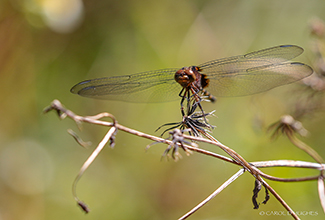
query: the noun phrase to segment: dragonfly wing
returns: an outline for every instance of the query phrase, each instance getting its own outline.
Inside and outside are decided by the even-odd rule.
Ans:
[[[302,79],[312,74],[313,72],[312,68],[307,65],[297,62],[289,62],[285,63],[275,64],[254,67],[246,69],[240,66],[236,69],[226,70],[228,69],[220,70],[214,74],[207,74],[210,81],[209,85],[207,89],[212,95],[219,96],[244,96],[266,91],[271,89],[275,87],[291,83]]]
[[[231,72],[244,70],[255,67],[267,65],[274,64],[282,63],[292,59],[300,55],[304,51],[301,47],[294,45],[282,45],[280,46],[272,47],[243,55],[226,58],[219,59],[207,62],[198,66],[203,70],[211,73],[216,72],[222,72],[226,71]]]
[[[71,89],[71,92],[82,96],[101,99],[126,101],[131,102],[158,102],[171,101],[179,99],[179,93],[182,88],[174,79],[174,74],[179,69],[161,69],[163,70],[158,70],[129,75],[112,77],[93,79],[84,81],[77,84]]]
[[[298,56],[303,52],[303,48],[293,45],[283,45],[250,53],[243,55],[220,59],[204,63],[200,66],[203,74],[207,75],[210,81],[208,90],[214,95],[219,96],[237,96],[248,95],[269,90],[274,87],[290,83],[301,79],[311,74],[313,70],[308,66],[297,62],[287,63],[283,63]],[[131,102],[156,102],[171,101],[179,99],[178,95],[182,88],[174,79],[174,75],[178,69],[163,69],[131,75],[95,79],[83,81],[72,88],[71,92],[82,96],[101,99],[128,101]]]

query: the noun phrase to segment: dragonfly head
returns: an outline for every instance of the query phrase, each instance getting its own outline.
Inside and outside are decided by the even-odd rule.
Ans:
[[[196,80],[196,76],[193,70],[192,71],[192,67],[183,67],[182,69],[178,70],[175,74],[174,78],[176,82],[177,82],[184,88],[186,88],[190,86],[190,84]]]

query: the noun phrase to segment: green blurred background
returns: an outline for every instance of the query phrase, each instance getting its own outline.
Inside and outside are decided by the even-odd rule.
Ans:
[[[203,155],[194,154],[177,162],[160,160],[166,145],[155,145],[146,153],[145,148],[150,141],[121,132],[116,135],[116,145],[113,150],[107,147],[85,173],[77,188],[78,196],[90,206],[91,212],[86,216],[77,206],[71,194],[72,183],[81,166],[108,129],[85,124],[80,132],[72,120],[60,121],[54,113],[43,115],[42,110],[54,99],[58,99],[68,108],[82,115],[91,115],[106,111],[112,113],[121,124],[151,134],[160,135],[154,130],[162,124],[181,120],[178,102],[151,104],[139,104],[87,99],[72,94],[68,91],[75,83],[91,78],[129,74],[149,70],[198,64],[213,59],[236,55],[281,44],[296,44],[304,47],[306,52],[297,60],[313,65],[309,22],[316,17],[325,20],[325,0],[275,0],[269,1],[249,0],[245,1],[225,0],[221,1],[205,0],[118,1],[100,0],[85,1],[77,0],[1,0],[0,5],[0,115],[0,220],[26,219],[30,220],[47,219],[177,219],[207,196],[238,170],[237,167]],[[208,112],[216,108],[215,117],[210,118],[210,123],[218,126],[213,131],[213,135],[222,142],[235,150],[249,161],[280,159],[312,160],[309,156],[297,149],[284,137],[270,142],[270,134],[265,133],[266,126],[275,121],[282,115],[289,113],[288,99],[293,89],[291,85],[265,93],[243,98],[219,98],[216,104],[205,103],[204,107]],[[251,199],[255,179],[246,173],[189,219],[290,219],[290,216],[261,215],[261,211],[285,211],[272,195],[267,205],[261,205],[260,210],[254,210]],[[324,219],[318,196],[316,182],[294,183],[268,182],[303,219]],[[324,157],[324,113],[319,113],[303,121],[310,134],[306,142]],[[312,171],[279,168],[265,171],[275,176],[290,177],[318,174]],[[66,131],[70,127],[86,141],[92,141],[93,145],[88,150],[80,147]],[[202,144],[200,146],[219,153],[220,149]],[[259,201],[263,200],[264,193],[259,194]],[[306,212],[319,213],[312,216]]]

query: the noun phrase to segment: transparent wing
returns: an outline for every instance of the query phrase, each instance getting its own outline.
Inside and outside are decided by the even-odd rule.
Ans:
[[[133,102],[160,102],[178,100],[179,96],[178,95],[182,88],[174,79],[174,74],[179,69],[163,69],[159,70],[151,71],[130,75],[120,76],[86,80],[75,85],[71,90],[71,92],[82,96],[101,99],[114,100]]]
[[[275,87],[291,83],[311,75],[313,71],[308,65],[296,62],[286,62],[300,55],[304,51],[301,47],[293,45],[282,45],[242,55],[210,61],[199,65],[203,74],[206,74],[210,80],[208,90],[213,96],[241,96],[253,94],[269,90]],[[178,95],[182,88],[174,79],[174,75],[178,69],[163,69],[131,75],[103,78],[88,80],[82,82],[74,86],[71,90],[71,92],[82,96],[101,99],[128,101],[131,102],[160,102],[178,100]]]
[[[204,63],[198,66],[210,72],[219,72],[219,71],[223,72],[227,71],[228,72],[238,71],[255,67],[273,64],[283,63],[284,62],[292,59],[298,56],[304,52],[303,48],[295,45],[282,45],[273,47],[253,52],[243,55],[236,56],[225,58],[215,60]]]
[[[313,71],[312,68],[304,64],[296,62],[286,62],[298,56],[303,52],[303,48],[293,45],[283,45],[249,53],[244,55],[226,58],[207,62],[198,66],[202,68],[202,73],[206,74],[210,80],[207,90],[214,96],[240,96],[249,95],[269,90],[275,87],[291,83],[311,75]]]
[[[237,71],[227,72],[209,75],[210,82],[207,89],[212,95],[217,96],[244,96],[266,91],[279,86],[295,82],[312,74],[313,71],[312,68],[307,65],[301,63],[295,62],[291,62],[289,63],[275,64],[256,67],[251,68]]]

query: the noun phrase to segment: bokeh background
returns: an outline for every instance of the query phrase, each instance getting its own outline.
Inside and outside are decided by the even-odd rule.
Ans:
[[[297,59],[313,66],[316,58],[312,48],[315,40],[310,31],[310,24],[317,19],[325,19],[325,0],[274,0],[270,1],[250,0],[245,1],[233,0],[164,0],[158,1],[138,0],[106,1],[98,0],[87,1],[77,0],[0,0],[0,7],[0,213],[0,220],[79,219],[177,219],[207,196],[238,170],[238,167],[196,153],[177,162],[160,158],[166,146],[154,145],[145,153],[145,148],[151,141],[121,132],[116,135],[116,145],[114,149],[106,148],[86,172],[77,187],[78,196],[90,206],[91,212],[85,215],[77,206],[71,194],[72,183],[83,163],[106,132],[106,128],[85,124],[81,132],[70,119],[60,121],[55,113],[42,114],[42,110],[54,99],[59,99],[65,106],[81,115],[91,115],[106,111],[112,113],[121,124],[150,134],[159,135],[156,128],[163,124],[180,120],[179,102],[151,104],[139,104],[88,99],[71,94],[69,90],[75,83],[91,78],[128,74],[155,69],[193,65],[213,59],[236,55],[281,44],[296,44],[305,48],[305,53]],[[213,135],[222,142],[235,150],[249,161],[288,159],[312,161],[310,157],[295,147],[285,138],[281,137],[273,141],[265,130],[283,114],[289,114],[296,101],[297,85],[289,85],[269,92],[248,97],[220,98],[216,104],[205,103],[204,108],[208,111],[216,110],[215,117],[210,118],[210,123],[217,126],[213,131]],[[290,216],[262,215],[261,211],[285,211],[272,195],[267,205],[261,205],[260,210],[254,210],[251,199],[255,179],[246,173],[189,219],[290,219]],[[303,219],[325,219],[319,200],[316,182],[294,183],[268,182]],[[310,134],[304,140],[325,158],[324,112],[318,111],[303,118],[303,123]],[[282,178],[318,174],[307,170],[277,168],[264,171]],[[81,148],[67,132],[70,127],[83,139],[94,144],[88,149]],[[201,144],[204,148],[221,153],[216,147]],[[259,197],[260,203],[264,196],[262,191]]]

